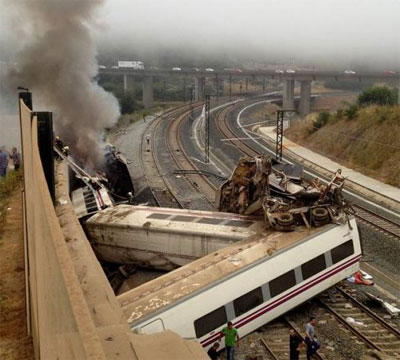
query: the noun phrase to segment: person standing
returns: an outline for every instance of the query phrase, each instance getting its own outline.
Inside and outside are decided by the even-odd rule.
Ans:
[[[13,147],[12,149],[12,153],[10,154],[10,158],[12,159],[14,167],[15,172],[16,171],[20,168],[21,160],[21,156],[19,152],[18,152],[16,147]]]
[[[218,360],[218,353],[217,351],[219,347],[219,343],[217,342],[213,344],[213,346],[209,349],[207,353],[210,358],[210,359],[214,360]]]
[[[299,360],[300,349],[303,344],[303,341],[293,328],[290,328],[289,333],[290,356],[290,360]]]
[[[0,176],[4,178],[6,177],[8,162],[8,155],[6,151],[2,149],[0,149]]]
[[[306,351],[307,356],[307,360],[310,360],[315,353],[317,352],[320,347],[320,345],[315,335],[314,324],[315,326],[316,318],[312,316],[309,321],[306,325],[306,333],[305,342],[307,346],[307,353]]]
[[[227,322],[227,326],[223,328],[221,332],[224,337],[225,335],[225,344],[227,355],[227,360],[234,360],[234,349],[236,341],[239,341],[239,337],[237,329],[233,327],[233,325],[231,321]]]

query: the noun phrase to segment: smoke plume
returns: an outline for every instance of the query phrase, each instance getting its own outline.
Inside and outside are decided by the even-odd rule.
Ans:
[[[7,81],[9,86],[14,89],[18,86],[28,87],[33,93],[35,109],[53,111],[54,125],[56,131],[70,147],[72,154],[80,161],[91,167],[102,165],[102,145],[101,134],[104,128],[112,125],[118,119],[119,111],[117,100],[111,95],[98,86],[94,79],[97,72],[96,52],[91,30],[95,24],[96,12],[105,0],[20,0],[13,2],[13,13],[17,14],[22,23],[25,36],[23,48],[17,53],[15,69],[9,72]]]

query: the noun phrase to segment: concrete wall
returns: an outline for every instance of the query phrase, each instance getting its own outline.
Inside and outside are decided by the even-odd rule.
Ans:
[[[82,360],[87,359],[125,359],[138,360],[167,359],[185,360],[189,359],[204,360],[208,358],[199,343],[184,340],[174,333],[166,332],[150,336],[132,334],[125,316],[80,226],[68,197],[66,169],[65,164],[58,164],[56,197],[58,205],[55,211],[43,171],[37,143],[37,120],[21,100],[20,107],[20,114],[23,143],[24,190],[23,194],[25,251],[26,255],[27,295],[28,312],[36,359]]]
[[[25,244],[27,252],[29,303],[30,316],[35,355],[36,359],[85,359],[90,358],[105,359],[104,353],[94,327],[69,255],[68,250],[57,219],[42,168],[37,143],[37,120],[34,116],[31,122],[31,111],[21,102],[21,122],[23,141],[24,186],[24,214]]]

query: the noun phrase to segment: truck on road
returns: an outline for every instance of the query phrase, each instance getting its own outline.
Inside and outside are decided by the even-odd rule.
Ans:
[[[141,61],[118,61],[118,67],[121,68],[131,68],[137,70],[144,70],[144,63]]]

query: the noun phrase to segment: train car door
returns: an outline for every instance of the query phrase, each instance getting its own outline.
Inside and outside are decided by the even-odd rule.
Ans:
[[[161,319],[155,319],[155,320],[141,327],[141,332],[148,334],[156,333],[164,331],[165,329],[163,322]]]

